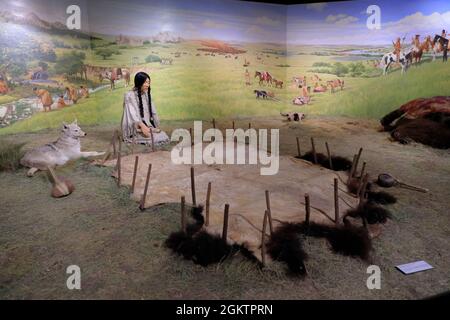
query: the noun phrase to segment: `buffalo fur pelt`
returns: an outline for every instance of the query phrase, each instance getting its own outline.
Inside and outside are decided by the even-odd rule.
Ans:
[[[203,230],[201,230],[204,223],[204,218],[202,214],[203,209],[202,205],[197,207],[193,207],[190,214],[194,220],[194,222],[187,225],[186,232],[180,231],[172,233],[165,242],[165,245],[176,253],[182,256],[187,260],[191,260],[195,263],[204,266],[220,262],[232,255],[239,252],[245,257],[255,262],[260,263],[253,254],[243,245],[230,245],[219,236],[217,235],[212,235]]]
[[[308,229],[303,221],[302,223],[284,223],[277,228],[271,236],[267,244],[267,250],[272,259],[285,262],[288,266],[290,271],[294,274],[302,276],[307,272],[304,263],[308,257],[307,253],[303,250],[301,235],[304,235],[321,238],[326,238],[334,252],[345,255],[359,257],[364,260],[368,260],[372,249],[372,244],[366,229],[361,227],[347,226],[330,226],[314,223],[310,223]]]
[[[385,205],[389,204],[393,204],[397,202],[397,198],[389,193],[382,191],[377,192],[373,191],[369,191],[368,193],[367,191],[368,199],[371,203],[372,202]]]
[[[288,266],[289,270],[295,275],[304,276],[306,273],[304,262],[307,258],[307,255],[302,246],[302,243],[297,224],[285,223],[280,226],[274,231],[266,245],[267,251],[274,261],[275,260],[285,262]]]
[[[389,193],[384,191],[371,191],[372,188],[373,190],[373,184],[370,182],[368,182],[365,193],[366,192],[368,199],[369,202],[372,202],[385,205],[397,203],[397,198]],[[358,190],[360,183],[360,179],[355,178],[351,178],[353,179],[350,179],[347,185],[349,192],[355,194],[359,191]]]
[[[450,148],[450,128],[445,124],[428,119],[422,119],[415,119],[394,129],[391,133],[391,137],[403,144],[406,144],[412,141],[428,145],[434,148],[445,149]]]
[[[360,206],[353,209],[347,210],[345,214],[352,217],[358,217],[365,218],[368,224],[385,223],[387,219],[392,217],[390,211],[373,202],[369,201]]]
[[[352,163],[351,161],[343,157],[337,156],[331,156],[332,163],[333,169],[331,170],[338,171],[347,171],[351,169]],[[325,155],[321,153],[316,153],[317,160],[317,164],[321,165],[323,167],[330,169],[329,160],[329,158]],[[314,157],[312,151],[309,151],[302,156],[300,157],[296,156],[296,158],[302,159],[312,163],[314,163]]]

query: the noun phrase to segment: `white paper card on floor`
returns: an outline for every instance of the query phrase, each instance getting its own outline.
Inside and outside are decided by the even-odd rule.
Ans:
[[[410,274],[414,273],[431,269],[433,269],[433,267],[426,262],[424,261],[418,261],[414,262],[401,265],[396,266],[397,270],[398,269],[405,274]]]

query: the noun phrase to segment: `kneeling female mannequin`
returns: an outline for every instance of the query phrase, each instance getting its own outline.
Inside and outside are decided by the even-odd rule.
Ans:
[[[151,80],[149,75],[144,72],[140,72],[135,75],[134,82],[134,88],[126,93],[125,92],[123,107],[122,125],[123,141],[130,143],[135,142],[141,144],[151,145],[152,141],[151,137],[153,133],[153,142],[157,145],[168,143],[169,141],[167,134],[159,129],[160,122],[156,110],[155,106],[151,99],[150,88]]]

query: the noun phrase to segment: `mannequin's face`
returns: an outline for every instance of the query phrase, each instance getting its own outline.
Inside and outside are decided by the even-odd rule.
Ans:
[[[148,88],[150,87],[151,81],[148,77],[142,86],[141,89],[141,91],[146,92],[147,92]]]

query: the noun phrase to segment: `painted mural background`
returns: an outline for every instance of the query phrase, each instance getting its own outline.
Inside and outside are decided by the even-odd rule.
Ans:
[[[162,120],[184,120],[280,116],[280,112],[300,110],[307,113],[330,116],[343,115],[353,117],[378,118],[414,98],[450,94],[449,66],[441,61],[441,52],[434,62],[431,44],[424,49],[421,61],[411,65],[405,75],[401,75],[399,64],[392,65],[387,76],[382,76],[380,62],[383,55],[393,50],[393,43],[399,37],[403,51],[413,47],[413,39],[419,34],[419,45],[426,45],[426,37],[439,34],[450,26],[450,4],[445,1],[410,1],[407,5],[381,1],[358,1],[287,6],[225,0],[203,1],[145,1],[135,0],[124,3],[116,1],[75,2],[81,8],[81,30],[68,30],[66,9],[74,1],[6,1],[0,11],[0,134],[30,131],[59,126],[61,121],[76,118],[85,125],[120,123],[123,94],[131,88],[134,74],[138,71],[147,71],[152,77],[153,96]],[[376,3],[381,9],[381,30],[370,30],[366,27],[367,7]],[[49,91],[52,98],[52,112],[43,112],[42,103],[33,92],[34,87]],[[254,90],[264,91],[268,95],[258,96]]]

